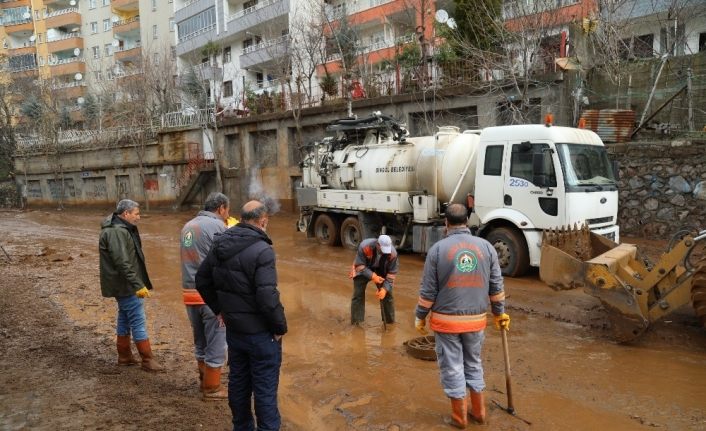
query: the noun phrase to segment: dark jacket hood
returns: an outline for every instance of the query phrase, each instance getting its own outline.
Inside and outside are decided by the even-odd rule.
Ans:
[[[101,228],[105,228],[113,226],[119,227],[118,226],[126,227],[129,230],[135,230],[137,227],[133,224],[126,221],[119,217],[117,213],[112,213],[104,219],[101,225]]]
[[[217,234],[214,245],[214,253],[219,261],[225,261],[238,254],[259,241],[264,241],[272,246],[272,241],[264,231],[250,224],[242,222],[220,234]]]

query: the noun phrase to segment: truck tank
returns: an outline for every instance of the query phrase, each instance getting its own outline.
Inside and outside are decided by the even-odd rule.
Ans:
[[[466,193],[474,193],[475,163],[480,138],[477,134],[461,133],[454,127],[443,127],[435,136],[409,138],[401,142],[397,142],[390,139],[380,141],[375,133],[369,132],[361,145],[351,144],[339,150],[330,151],[324,146],[317,146],[318,158],[313,152],[303,162],[303,187],[315,187],[325,185],[332,189],[379,191],[418,191],[437,196],[439,202],[449,202],[458,187],[454,201],[464,203]],[[458,184],[463,174],[462,184]]]

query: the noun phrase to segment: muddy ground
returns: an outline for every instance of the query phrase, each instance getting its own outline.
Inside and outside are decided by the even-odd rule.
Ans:
[[[178,231],[193,213],[150,213],[143,216],[140,226],[149,271],[156,290],[147,301],[148,329],[157,357],[168,367],[168,373],[148,374],[135,367],[117,367],[114,343],[115,301],[100,296],[97,256],[97,237],[103,212],[37,210],[28,212],[0,211],[0,244],[10,257],[0,250],[0,430],[61,429],[134,430],[148,429],[221,430],[230,429],[230,412],[226,403],[200,401],[189,325],[181,300],[178,254]],[[485,429],[508,430],[706,430],[706,332],[700,328],[690,308],[652,326],[646,335],[632,345],[619,345],[611,340],[604,314],[597,301],[579,291],[554,292],[542,284],[535,273],[519,279],[505,279],[512,324],[509,340],[516,413],[531,422],[531,426],[507,414],[491,402],[506,404],[504,368],[500,336],[494,329],[488,329],[484,353],[490,426]],[[436,363],[409,358],[401,343],[416,336],[413,313],[423,261],[421,256],[403,255],[395,293],[398,323],[383,331],[377,301],[369,288],[365,323],[361,329],[349,326],[349,304],[352,287],[347,275],[353,251],[323,247],[294,231],[295,217],[289,213],[273,216],[269,229],[278,258],[279,281],[290,330],[284,339],[284,359],[279,395],[285,430],[448,430],[441,418],[450,408],[440,386]]]

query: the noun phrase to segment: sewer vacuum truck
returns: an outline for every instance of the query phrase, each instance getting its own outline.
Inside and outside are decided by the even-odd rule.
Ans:
[[[486,238],[496,248],[504,276],[520,276],[531,266],[539,266],[542,230],[585,222],[591,231],[618,241],[619,229],[616,225],[618,198],[614,169],[598,136],[591,131],[550,125],[523,125],[491,127],[478,131],[461,131],[455,127],[443,127],[433,136],[410,137],[402,124],[378,112],[369,118],[336,120],[326,128],[335,134],[307,146],[301,163],[302,180],[296,192],[300,215],[297,228],[322,244],[344,246],[355,250],[362,239],[384,233],[392,237],[398,249],[424,253],[445,234],[443,214],[447,205],[452,202],[465,203],[469,208],[469,226],[476,235]]]

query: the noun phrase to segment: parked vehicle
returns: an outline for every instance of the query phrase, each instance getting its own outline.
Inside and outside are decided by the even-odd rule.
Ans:
[[[426,253],[433,244],[444,236],[443,212],[450,202],[467,203],[470,212],[469,225],[476,234],[487,239],[496,247],[504,275],[520,276],[531,266],[539,266],[542,230],[554,227],[586,223],[592,231],[619,241],[619,229],[616,224],[618,197],[614,168],[599,137],[592,131],[548,125],[525,125],[490,127],[482,130],[461,132],[457,127],[443,127],[433,136],[409,137],[404,126],[391,118],[378,113],[366,119],[342,119],[334,122],[326,129],[336,135],[311,144],[302,162],[302,185],[296,189],[300,213],[298,229],[324,244],[356,248],[361,239],[375,236],[383,232],[392,237],[398,249]]]

